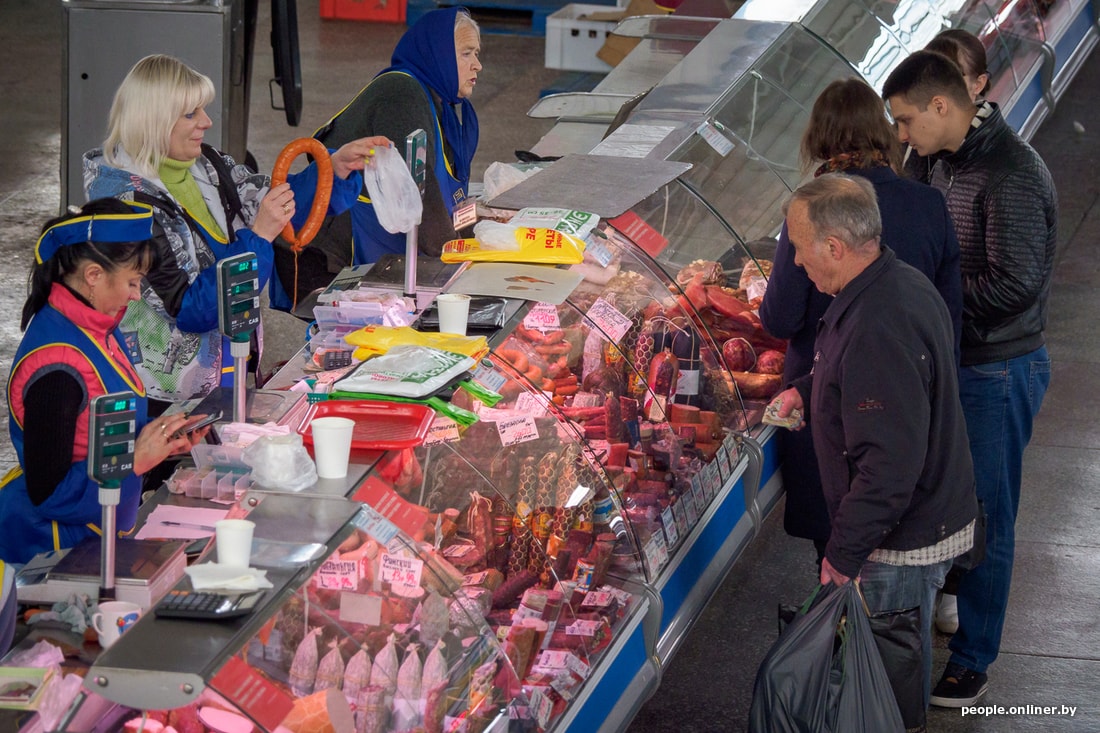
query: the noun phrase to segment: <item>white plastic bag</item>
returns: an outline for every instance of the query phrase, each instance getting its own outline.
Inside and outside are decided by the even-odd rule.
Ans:
[[[242,460],[251,467],[253,480],[261,486],[269,489],[289,491],[300,491],[315,484],[318,479],[314,462],[304,446],[301,435],[294,433],[286,435],[264,435],[255,440],[242,451]]]
[[[419,190],[403,158],[394,148],[376,147],[373,164],[367,166],[363,172],[366,186],[379,222],[389,233],[408,232],[421,221],[423,204]]]

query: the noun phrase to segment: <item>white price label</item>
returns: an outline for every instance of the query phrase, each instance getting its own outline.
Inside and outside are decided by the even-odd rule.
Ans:
[[[572,635],[589,637],[593,637],[602,626],[601,621],[583,620],[577,620],[564,629],[567,635]]]
[[[717,453],[717,460],[723,481],[728,480],[732,474],[732,465],[729,451],[728,440],[722,442]]]
[[[693,478],[691,491],[698,514],[702,515],[709,502],[707,496],[704,485],[698,473]]]
[[[380,565],[381,578],[383,582],[388,582],[393,586],[401,586],[409,588],[419,588],[423,565],[422,560],[389,554],[381,554]]]
[[[681,495],[681,501],[684,505],[686,519],[688,527],[694,527],[698,519],[698,508],[694,499],[694,490],[687,491]]]
[[[531,711],[533,711],[540,728],[544,729],[548,727],[553,708],[553,704],[549,697],[542,692],[542,690],[536,687],[531,689],[529,699]]]
[[[709,121],[704,121],[697,129],[697,133],[717,152],[723,157],[727,156],[734,148],[733,142],[723,134]]]
[[[604,584],[597,590],[610,593],[623,605],[628,605],[631,600],[631,597],[630,593],[620,588]]]
[[[357,588],[359,579],[358,564],[357,560],[349,560],[329,559],[324,562],[315,575],[315,583],[318,588],[333,590],[353,590]]]
[[[429,429],[428,433],[425,437],[424,444],[428,446],[457,441],[460,437],[458,426],[457,422],[450,418],[442,415],[436,415]]]
[[[680,536],[685,536],[688,530],[688,526],[684,502],[681,500],[671,505],[671,507],[677,529]]]
[[[367,504],[363,504],[353,519],[352,522],[356,527],[384,546],[397,535],[398,529],[391,521]]]
[[[650,575],[654,575],[661,569],[660,554],[657,545],[655,533],[643,548],[646,562]]]
[[[629,330],[632,325],[632,321],[618,310],[610,303],[602,298],[598,298],[587,312],[587,317],[613,342],[618,343]]]
[[[547,415],[548,411],[546,406],[550,399],[544,392],[538,395],[528,392],[523,392],[518,395],[513,409],[517,412],[524,413],[529,416],[534,417],[543,417]]]
[[[568,658],[573,655],[566,650],[546,650],[541,653],[537,665],[551,669],[569,669],[569,663]]]
[[[668,562],[668,547],[666,543],[665,537],[663,532],[658,531],[654,533],[653,538],[652,538],[656,545],[658,563],[661,568]]]
[[[713,500],[722,487],[722,479],[717,460],[713,460],[704,467],[704,487],[706,491],[708,500]]]
[[[678,542],[679,534],[671,504],[661,512],[661,517],[664,530],[669,544],[674,545]]]
[[[473,379],[486,388],[494,392],[499,392],[507,380],[505,376],[494,368],[481,364],[475,371],[473,375]]]
[[[502,446],[507,447],[538,439],[539,435],[534,417],[526,415],[520,417],[516,417],[500,420],[496,423]]]
[[[603,238],[595,234],[591,234],[586,240],[586,253],[592,256],[601,266],[606,267],[613,261],[614,254]]]
[[[560,321],[557,307],[553,304],[540,302],[533,305],[524,318],[523,323],[524,327],[531,330],[539,330],[546,331],[560,329]]]
[[[585,596],[581,605],[585,607],[595,607],[599,608],[609,606],[614,599],[613,594],[605,591],[589,591]]]

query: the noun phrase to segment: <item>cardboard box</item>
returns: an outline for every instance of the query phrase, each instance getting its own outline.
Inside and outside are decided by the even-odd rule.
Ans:
[[[617,36],[611,33],[603,45],[596,54],[597,58],[612,67],[616,66],[640,43],[640,39]],[[622,14],[622,18],[645,15],[668,15],[670,11],[657,5],[653,0],[631,0]]]

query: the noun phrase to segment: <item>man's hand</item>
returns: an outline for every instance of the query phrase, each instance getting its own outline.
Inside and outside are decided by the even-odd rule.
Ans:
[[[823,586],[830,583],[840,586],[849,581],[849,577],[842,574],[833,567],[827,558],[824,558],[821,565],[820,582]]]

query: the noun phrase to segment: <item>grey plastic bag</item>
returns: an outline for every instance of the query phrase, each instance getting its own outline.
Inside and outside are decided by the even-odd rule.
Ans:
[[[905,730],[891,686],[871,632],[864,602],[856,584],[850,582],[839,588],[831,585],[819,587],[787,627],[762,661],[755,681],[749,724],[750,733],[901,733]]]

